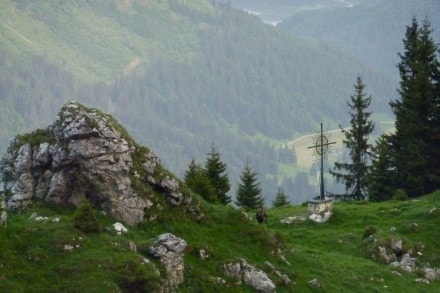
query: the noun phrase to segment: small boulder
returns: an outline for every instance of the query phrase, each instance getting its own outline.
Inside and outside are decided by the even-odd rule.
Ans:
[[[423,268],[425,279],[430,280],[439,280],[440,278],[440,269],[436,269],[428,267]]]
[[[411,257],[410,254],[405,254],[404,256],[403,254],[401,261],[399,262],[392,262],[391,265],[392,266],[400,269],[407,272],[413,272],[417,269],[417,265],[418,265],[417,259]]]
[[[383,260],[386,263],[395,262],[397,259],[395,254],[394,253],[388,254],[385,247],[380,246],[378,247],[379,251],[379,259]]]
[[[305,216],[300,216],[296,215],[298,216],[290,216],[280,220],[281,223],[287,224],[291,224],[296,221],[303,222],[307,219],[306,218]]]
[[[332,212],[324,212],[326,213],[318,214],[313,214],[309,215],[309,219],[317,223],[322,223],[326,222],[330,219],[333,214]]]
[[[201,260],[205,260],[209,258],[209,256],[208,252],[204,249],[200,249],[199,251],[199,255]]]
[[[167,273],[168,286],[171,291],[178,285],[183,282],[184,278],[184,262],[183,258],[185,249],[187,245],[185,240],[174,235],[170,233],[166,233],[158,236],[154,241],[152,246],[148,248],[147,253],[159,260],[160,263],[164,266]]]
[[[247,285],[253,288],[259,292],[276,292],[275,290],[276,288],[272,280],[268,277],[266,273],[254,267],[247,263],[246,259],[239,259],[239,262],[230,263],[223,265],[224,272],[227,276],[239,279],[239,281],[243,281]]]
[[[392,239],[391,240],[391,248],[396,255],[398,256],[402,255],[402,249],[403,245],[402,244],[402,240],[400,239],[394,238]]]
[[[265,263],[270,269],[272,273],[276,275],[282,279],[284,285],[287,285],[292,282],[291,281],[289,277],[285,274],[284,274],[277,270],[276,269],[273,264],[268,261],[265,262]]]
[[[122,224],[118,222],[117,222],[113,224],[113,226],[115,230],[118,234],[122,234],[123,233],[128,232],[128,229]]]
[[[321,285],[319,281],[315,278],[316,279],[313,279],[308,282],[309,284],[310,285],[314,287],[321,287]]]
[[[136,244],[132,241],[129,241],[128,244],[130,250],[134,252],[137,252],[137,248]]]

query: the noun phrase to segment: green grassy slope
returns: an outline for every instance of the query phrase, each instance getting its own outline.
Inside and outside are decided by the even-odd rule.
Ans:
[[[330,222],[322,225],[298,223],[293,225],[288,230],[285,225],[278,223],[278,219],[305,212],[299,208],[295,211],[290,208],[282,208],[272,211],[274,224],[270,228],[283,231],[287,241],[294,244],[297,262],[309,268],[307,274],[311,279],[314,274],[320,275],[325,288],[329,291],[364,292],[388,290],[395,292],[403,291],[407,292],[434,291],[440,284],[435,282],[432,287],[417,286],[414,281],[419,275],[404,274],[404,278],[392,275],[390,266],[373,261],[371,255],[378,253],[371,248],[378,246],[371,245],[372,239],[363,239],[364,228],[372,226],[377,229],[375,236],[377,242],[382,244],[393,238],[399,238],[403,240],[405,250],[413,249],[415,254],[423,246],[425,248],[416,257],[422,264],[427,262],[436,267],[440,261],[438,248],[436,243],[439,236],[440,230],[437,226],[440,220],[438,210],[440,193],[438,192],[419,200],[404,202],[393,201],[382,203],[367,203],[363,202],[343,203],[336,203],[334,207],[334,215]],[[417,228],[413,228],[413,223],[417,223]]]
[[[185,280],[177,292],[252,292],[249,288],[225,277],[219,268],[226,262],[244,258],[251,264],[267,272],[277,285],[277,292],[320,292],[435,292],[440,290],[440,281],[433,281],[428,284],[415,283],[415,279],[421,276],[421,272],[407,273],[397,276],[389,265],[373,260],[371,255],[377,253],[373,239],[382,244],[395,237],[403,240],[404,251],[412,250],[421,265],[428,263],[433,267],[440,267],[438,240],[440,236],[440,191],[416,200],[402,202],[394,201],[379,203],[358,202],[334,204],[334,215],[328,223],[318,224],[309,221],[283,224],[279,221],[289,216],[304,215],[307,211],[305,206],[292,206],[268,210],[268,224],[264,225],[248,222],[240,211],[227,207],[212,206],[204,204],[205,218],[197,221],[187,217],[178,210],[165,210],[155,222],[146,222],[137,227],[129,227],[129,232],[121,235],[104,232],[98,234],[86,235],[75,229],[72,223],[74,211],[37,204],[29,210],[8,216],[8,227],[0,229],[0,291],[6,292],[37,291],[78,291],[115,292],[135,287],[153,288],[160,282],[150,266],[141,264],[146,254],[146,249],[160,233],[170,232],[186,240],[188,244],[185,254]],[[293,282],[288,285],[283,285],[280,278],[273,275],[263,262],[269,261],[281,272],[287,275]],[[114,221],[95,211],[102,227],[109,227]],[[363,238],[365,227],[376,227],[375,237]],[[32,213],[48,217],[48,220],[40,222],[30,219]],[[210,257],[206,260],[200,260],[199,249],[205,249]],[[322,288],[315,288],[307,283],[316,277]],[[128,244],[129,240],[137,244],[138,252],[130,251]],[[272,253],[278,249],[282,250],[287,262]],[[218,277],[225,279],[227,284],[220,285],[214,280]],[[73,246],[72,250],[65,249],[67,244]]]

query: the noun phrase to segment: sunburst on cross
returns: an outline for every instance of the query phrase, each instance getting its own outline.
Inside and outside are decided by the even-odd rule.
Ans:
[[[321,178],[320,183],[320,200],[324,200],[325,198],[324,191],[324,187],[323,166],[323,162],[324,156],[326,156],[329,152],[329,145],[337,143],[335,142],[329,142],[328,137],[323,134],[323,125],[321,122],[321,126],[320,135],[319,133],[316,140],[315,138],[315,144],[307,149],[314,148],[316,153],[320,156],[321,162],[321,167],[320,174]]]

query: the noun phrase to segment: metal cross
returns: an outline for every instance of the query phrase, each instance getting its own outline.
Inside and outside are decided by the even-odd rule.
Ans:
[[[327,137],[323,134],[323,125],[321,122],[321,130],[320,134],[316,140],[314,146],[307,147],[309,148],[307,149],[314,148],[315,148],[316,153],[321,156],[321,167],[320,174],[321,178],[320,187],[320,200],[324,200],[325,199],[324,192],[324,187],[323,166],[323,160],[324,156],[328,154],[329,150],[329,145],[337,143],[335,142],[329,142]]]

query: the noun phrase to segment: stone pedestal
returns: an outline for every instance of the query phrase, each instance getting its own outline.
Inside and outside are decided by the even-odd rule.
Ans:
[[[317,198],[313,198],[313,199],[308,201],[308,207],[309,219],[319,223],[328,221],[332,215],[333,199],[334,198],[330,198],[326,197],[324,199],[320,199],[318,196]]]

